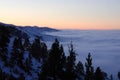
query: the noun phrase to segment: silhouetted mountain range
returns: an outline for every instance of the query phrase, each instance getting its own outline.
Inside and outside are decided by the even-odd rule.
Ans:
[[[16,36],[24,38],[27,37],[34,37],[32,38],[38,37],[42,39],[40,40],[48,40],[49,37],[49,41],[51,38],[52,40],[54,36],[55,39],[55,36],[47,35],[46,35],[43,33],[48,32],[59,31],[59,30],[47,27],[43,27],[33,26],[18,26],[11,24],[7,24],[0,22],[0,27],[4,26],[5,27],[10,31],[11,36]]]

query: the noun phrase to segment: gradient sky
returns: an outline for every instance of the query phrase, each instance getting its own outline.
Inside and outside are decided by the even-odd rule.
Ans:
[[[35,26],[33,25],[40,26],[46,26],[59,29],[120,29],[120,0],[0,0],[0,22],[8,23],[18,25],[24,25],[24,26],[28,25]]]

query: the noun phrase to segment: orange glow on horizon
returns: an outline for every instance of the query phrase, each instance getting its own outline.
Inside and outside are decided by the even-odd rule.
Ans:
[[[2,0],[4,1],[0,1],[0,22],[17,25],[24,26],[40,26],[44,27],[44,26],[53,28],[58,29],[79,29],[83,30],[87,29],[91,30],[96,29],[100,30],[109,29],[107,30],[116,29],[120,29],[120,0],[97,0],[99,1],[93,0],[28,0]]]
[[[21,26],[33,26],[44,27],[48,27],[58,29],[71,29],[86,30],[113,30],[120,29],[119,26],[120,24],[118,24],[110,23],[109,25],[106,23],[91,23],[93,22],[89,23],[91,22],[86,23],[88,22],[84,23],[73,23],[75,22],[71,23],[71,21],[69,25],[69,23],[57,22],[55,22],[56,24],[49,22],[45,21],[47,22],[32,21],[3,21],[3,23],[11,24]],[[113,29],[113,24],[115,26]]]

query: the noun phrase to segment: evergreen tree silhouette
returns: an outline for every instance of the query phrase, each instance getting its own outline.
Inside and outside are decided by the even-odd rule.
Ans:
[[[54,80],[62,78],[63,73],[62,75],[64,64],[64,59],[65,57],[64,53],[62,45],[61,47],[58,40],[56,38],[55,41],[52,45],[51,50],[50,48],[48,59],[46,63],[44,64],[43,69],[43,73],[47,75],[47,78],[53,78],[53,80]]]
[[[48,61],[46,59],[42,65],[42,69],[40,74],[38,74],[39,76],[39,80],[47,80],[48,76],[49,69],[48,68]]]
[[[26,73],[27,72],[29,75],[30,73],[31,68],[32,70],[32,55],[30,54],[28,54],[28,57],[25,61],[24,69]]]
[[[26,37],[24,43],[23,44],[24,50],[28,50],[29,52],[31,45],[31,44],[28,37]]]
[[[92,65],[92,61],[91,54],[89,52],[87,59],[86,57],[87,62],[85,63],[86,71],[85,80],[94,80],[93,76],[94,78],[94,69]]]
[[[118,72],[118,79],[120,80],[120,72]]]
[[[113,80],[113,75],[110,75],[110,80]]]
[[[10,31],[5,27],[0,25],[0,53],[4,53],[2,54],[7,53],[7,47],[10,40],[9,41],[10,35]]]
[[[58,72],[58,77],[59,75],[61,80],[65,80],[66,72],[66,58],[62,44],[60,47],[60,51],[61,55],[60,64],[57,66],[59,67]]]
[[[53,80],[56,80],[57,78],[56,74],[57,75],[58,64],[59,64],[61,53],[60,55],[60,51],[59,42],[56,38],[54,43],[53,43],[49,53],[48,64],[49,68],[48,68],[50,72],[49,74],[51,78],[52,76]]]
[[[46,44],[42,42],[41,45],[40,57],[44,60],[42,61],[46,60],[47,56],[48,58],[48,53]]]
[[[16,46],[17,42],[17,38],[15,38],[13,42],[12,50],[11,55],[10,63],[10,67],[12,67],[17,63],[18,51]]]
[[[70,54],[67,58],[66,71],[66,79],[69,80],[75,80],[76,76],[75,71],[75,66],[76,54],[73,48],[72,42],[69,47],[69,54]]]
[[[96,71],[95,72],[95,80],[105,80],[104,76],[100,68],[101,67],[97,67]]]
[[[4,61],[6,66],[7,66],[8,62],[7,64],[8,61],[7,60],[8,49],[7,48],[9,41],[10,43],[9,37],[10,39],[10,32],[4,25],[0,25],[0,58]]]
[[[23,58],[23,54],[24,52],[22,44],[22,40],[19,36],[19,38],[15,38],[13,44],[11,55],[11,57],[10,66],[13,67],[14,65],[15,64],[16,64],[22,68],[23,68],[23,61],[22,63]]]
[[[84,75],[84,67],[81,61],[80,60],[76,66],[76,73],[78,80],[82,80],[82,78]]]
[[[39,80],[46,80],[48,75],[47,76],[48,70],[48,52],[47,47],[45,43],[42,43],[41,45],[42,47],[41,48],[41,52],[42,64],[42,68],[41,66],[42,71],[39,75]]]
[[[32,45],[31,46],[30,52],[32,55],[34,57],[38,60],[40,60],[41,56],[40,57],[41,49],[41,44],[40,39],[36,37]]]
[[[17,65],[22,68],[24,67],[22,60],[23,60],[24,50],[22,43],[22,38],[20,36],[17,41],[18,51],[20,52],[18,52]]]
[[[40,80],[45,80],[51,78],[55,79],[54,80],[58,79],[63,80],[65,80],[65,72],[66,66],[65,68],[66,62],[66,58],[62,44],[60,47],[58,40],[56,38],[55,41],[53,44],[51,49],[50,50],[49,55],[47,60],[45,60],[44,64],[43,62],[42,72],[40,76]]]

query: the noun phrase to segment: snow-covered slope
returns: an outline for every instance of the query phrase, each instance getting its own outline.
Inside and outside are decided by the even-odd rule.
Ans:
[[[45,33],[43,32],[52,32],[57,31],[59,30],[48,28],[49,27],[44,27],[30,26],[27,26],[23,27],[18,27],[16,28],[26,33],[30,36],[40,36],[40,35]]]
[[[17,27],[17,29],[21,30],[23,32],[27,33],[27,34],[30,38],[31,39],[36,37],[40,37],[41,40],[46,41],[51,41],[52,40],[53,41],[55,37],[56,39],[56,36],[53,36],[45,34],[47,32],[54,32],[59,31],[59,30],[46,27],[30,26],[26,26],[24,27]]]
[[[16,38],[21,38],[22,40],[22,44],[24,44],[25,40],[25,39],[29,37],[29,39],[34,40],[35,40],[35,37],[40,38],[40,39],[45,41],[46,40],[52,40],[56,37],[54,36],[50,36],[43,33],[48,32],[58,31],[59,30],[49,28],[47,27],[40,27],[42,28],[38,27],[34,26],[35,27],[28,26],[22,27],[24,26],[17,26],[10,24],[8,24],[0,23],[0,42],[3,40],[4,41],[1,36],[3,35],[4,37],[6,34],[6,32],[2,30],[5,30],[9,32],[10,37],[9,38],[9,42],[7,46],[6,44],[7,48],[7,52],[8,50],[7,54],[3,54],[2,50],[1,43],[0,44],[0,80],[5,80],[6,77],[7,79],[8,80],[15,80],[19,78],[19,80],[24,80],[19,77],[24,76],[25,76],[25,80],[38,80],[39,76],[37,75],[41,72],[42,58],[41,60],[37,60],[35,57],[31,56],[30,52],[29,50],[25,50],[25,49],[24,47],[24,52],[22,52],[22,50],[23,49],[17,49],[17,52],[14,53],[17,55],[19,54],[19,50],[20,52],[21,50],[20,54],[22,55],[22,56],[21,60],[19,55],[18,57],[19,58],[13,59],[15,58],[14,56],[16,55],[12,55],[13,51],[14,42]],[[14,63],[12,64],[11,60],[14,60],[12,61],[16,63]],[[20,63],[20,62],[21,61],[22,65],[22,67]],[[29,64],[31,66],[28,66],[28,62]],[[28,68],[28,67],[30,67],[29,71]],[[22,54],[21,54],[21,52],[24,53]],[[11,63],[12,65],[12,66],[11,68]],[[18,45],[19,47],[19,42]],[[19,59],[20,61],[17,60]],[[31,63],[30,61],[31,59]],[[2,56],[3,55],[5,56]],[[8,76],[5,76],[6,75]]]
[[[59,30],[47,27],[43,27],[33,26],[17,26],[12,24],[8,24],[2,23],[0,21],[0,25],[6,26],[10,31],[11,32],[11,36],[15,36],[22,37],[22,38],[29,37],[31,41],[32,40],[36,37],[38,37],[43,41],[49,41],[47,40],[51,41],[52,40],[53,41],[56,37],[57,36],[53,36],[45,34],[47,32],[54,32],[59,31]]]

